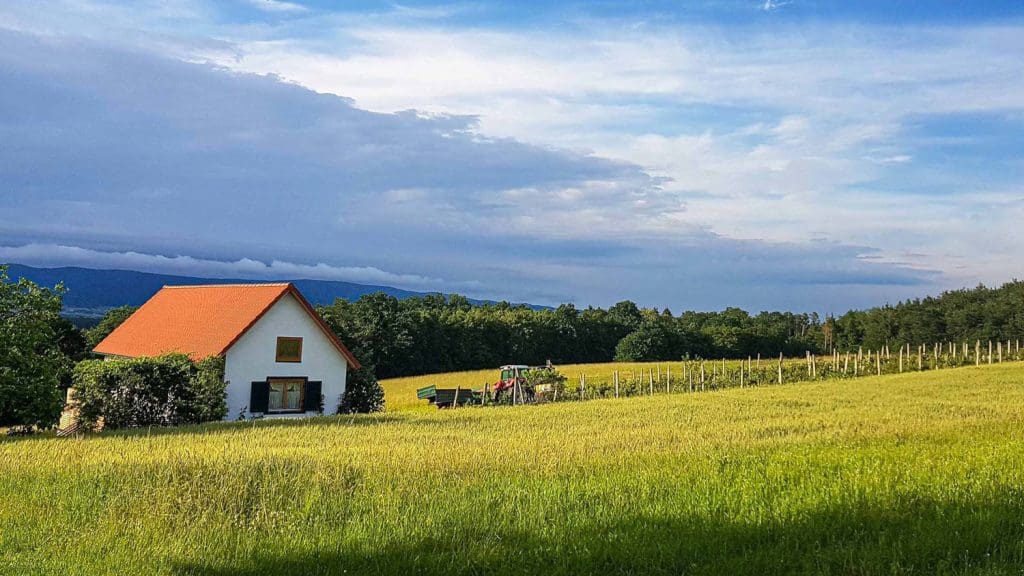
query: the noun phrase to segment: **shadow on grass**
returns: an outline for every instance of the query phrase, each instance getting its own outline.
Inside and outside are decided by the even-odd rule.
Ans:
[[[488,533],[480,526],[454,523],[430,537],[402,542],[302,554],[269,553],[228,566],[211,559],[209,563],[178,564],[172,571],[178,576],[250,576],[270,574],[298,574],[320,576],[348,574],[444,575],[509,574],[731,574],[1020,574],[1024,566],[1024,497],[1020,491],[997,494],[984,501],[950,503],[907,496],[899,506],[853,505],[795,515],[791,520],[750,523],[704,517],[670,518],[644,516],[623,518],[612,523],[586,523],[574,518],[564,530],[559,530],[559,519],[550,520],[547,535],[504,530]]]
[[[103,438],[136,437],[197,434],[201,435],[244,432],[250,430],[320,427],[364,427],[385,425],[400,422],[405,426],[424,427],[439,427],[450,426],[452,421],[445,419],[416,418],[424,413],[391,413],[383,412],[374,414],[340,415],[293,418],[267,418],[243,421],[227,422],[216,422],[194,425],[135,428],[103,431],[85,434],[84,438]],[[73,441],[75,438],[59,438],[51,431],[25,436],[0,436],[0,442]],[[459,414],[458,419],[459,423],[471,424],[480,420],[480,415]]]

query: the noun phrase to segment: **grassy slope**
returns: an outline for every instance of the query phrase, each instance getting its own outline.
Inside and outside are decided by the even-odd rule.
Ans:
[[[212,425],[190,430],[101,436],[78,441],[39,438],[0,442],[0,563],[1,574],[255,574],[274,572],[317,574],[640,573],[650,574],[875,573],[1019,573],[1024,557],[1024,365],[1010,364],[897,376],[680,395],[537,406],[407,412],[364,417]]]

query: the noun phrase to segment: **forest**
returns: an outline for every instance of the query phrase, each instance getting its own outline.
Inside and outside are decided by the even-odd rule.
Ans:
[[[813,313],[763,312],[753,315],[736,307],[717,312],[681,312],[644,308],[626,300],[605,309],[564,304],[554,309],[536,310],[506,303],[474,305],[461,296],[431,296],[400,299],[382,294],[366,295],[355,301],[339,300],[318,310],[363,363],[374,367],[379,378],[495,367],[507,363],[541,364],[549,360],[556,364],[620,361],[675,360],[690,358],[745,358],[749,356],[802,356],[805,352],[824,353],[836,348],[842,351],[906,344],[1024,339],[1024,282],[1014,281],[997,288],[979,287],[946,292],[940,295],[823,318]]]

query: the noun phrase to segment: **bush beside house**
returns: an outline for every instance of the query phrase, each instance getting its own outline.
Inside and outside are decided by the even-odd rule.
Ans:
[[[192,424],[223,419],[227,412],[224,377],[224,362],[222,358],[212,357],[195,363],[183,354],[170,354],[165,356],[107,360],[89,360],[81,362],[75,367],[73,378],[78,422],[85,428],[95,428],[100,421],[105,429]]]

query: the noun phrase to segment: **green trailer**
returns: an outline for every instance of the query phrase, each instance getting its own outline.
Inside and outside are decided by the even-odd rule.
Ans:
[[[457,406],[462,406],[474,404],[481,404],[483,399],[483,394],[479,391],[475,391],[471,389],[458,387],[451,389],[440,389],[433,385],[417,389],[417,398],[422,400],[424,399],[441,408]]]

